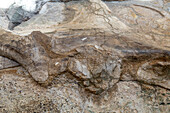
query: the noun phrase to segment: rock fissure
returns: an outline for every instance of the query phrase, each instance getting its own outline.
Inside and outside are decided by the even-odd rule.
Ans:
[[[151,84],[144,81],[136,80],[119,80],[119,82],[126,82],[124,81],[131,82],[136,82],[142,84],[151,85],[149,86],[157,87],[170,91],[170,89],[162,86],[161,85]]]

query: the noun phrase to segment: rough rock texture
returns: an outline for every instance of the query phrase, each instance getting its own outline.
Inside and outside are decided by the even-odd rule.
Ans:
[[[49,3],[41,9],[41,14],[37,15],[28,21],[15,28],[14,32],[10,32],[0,29],[0,112],[5,113],[12,112],[37,113],[46,112],[44,113],[52,112],[50,113],[68,112],[77,113],[81,112],[86,113],[148,113],[168,113],[170,110],[170,52],[169,13],[162,8],[134,2],[108,3],[101,2],[100,0],[91,0],[87,1],[76,1],[64,3]],[[61,18],[56,18],[56,13]],[[49,23],[46,19],[50,19]],[[42,27],[36,27],[40,25]]]
[[[0,70],[3,69],[15,67],[20,65],[14,61],[11,60],[7,58],[0,56]]]
[[[5,9],[1,9],[0,7],[0,28],[7,29],[8,29],[8,26],[9,22],[6,12],[5,14],[6,10]]]
[[[8,29],[13,30],[14,27],[18,25],[24,21],[25,21],[31,18],[34,14],[33,12],[29,12],[23,9],[22,6],[17,6],[14,4],[15,5],[11,5],[7,10],[6,13],[8,18],[10,22],[8,28]]]
[[[70,29],[102,29],[102,31],[113,32],[124,32],[128,30],[129,28],[116,17],[111,15],[111,12],[109,8],[104,3],[99,0],[93,2],[83,1],[76,1],[65,3],[67,4],[61,3],[54,3],[53,6],[50,3],[45,6],[44,7],[38,16],[38,17],[30,19],[30,20],[16,27],[14,30],[17,34],[25,35],[29,34],[33,31],[40,31],[44,33],[49,32],[54,32],[55,30],[60,31],[67,31]],[[46,6],[47,8],[45,12],[43,11]],[[48,7],[48,5],[51,5],[51,7]],[[36,22],[38,18],[39,22]],[[59,18],[56,18],[56,14],[57,16]],[[48,21],[49,19],[50,18],[51,21]],[[56,4],[58,4],[59,5],[54,5]]]
[[[41,30],[39,29],[43,30],[42,27],[43,29],[44,27],[44,31],[48,32],[47,28],[50,29],[52,29],[48,27],[52,26],[57,25],[64,20],[64,17],[62,13],[64,12],[62,12],[64,9],[65,5],[64,3],[60,3],[56,2],[52,3],[48,2],[50,3],[47,3],[43,6],[38,15],[35,16],[29,20],[16,27],[15,30],[19,31],[20,32],[24,32],[28,31],[29,33],[35,30]]]

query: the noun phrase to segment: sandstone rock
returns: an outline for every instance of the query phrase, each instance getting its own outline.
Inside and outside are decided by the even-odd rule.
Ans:
[[[16,27],[14,31],[15,32],[19,34],[30,34],[33,30],[40,31],[44,33],[53,32],[57,29],[59,32],[59,30],[63,31],[63,29],[65,29],[64,31],[66,31],[70,29],[98,29],[109,30],[109,32],[124,32],[126,31],[130,28],[127,26],[114,16],[111,16],[110,13],[111,13],[109,9],[104,3],[99,0],[95,0],[91,2],[86,1],[72,2],[65,3],[67,4],[56,2],[58,3],[50,3],[45,6],[42,10],[42,13],[46,6],[47,7],[52,6],[54,7],[41,14],[36,16],[26,22],[21,24],[21,25]],[[110,30],[105,28],[110,27]],[[57,12],[54,15],[53,12]],[[48,21],[49,19],[53,22]],[[57,19],[56,17],[57,14]],[[38,24],[33,24],[36,23]]]
[[[0,112],[24,112],[28,113],[33,112],[75,112],[96,113],[100,112],[133,113],[169,113],[169,108],[170,86],[169,81],[170,71],[170,38],[168,32],[168,17],[161,14],[147,7],[143,7],[132,4],[109,3],[108,7],[102,2],[98,0],[85,1],[62,3],[49,3],[45,5],[41,11],[42,15],[47,18],[53,17],[52,12],[57,6],[63,10],[58,15],[64,15],[62,19],[56,20],[50,19],[54,26],[50,25],[50,30],[46,27],[36,29],[41,31],[34,31],[33,20],[30,20],[25,27],[17,26],[15,32],[8,32],[0,28],[0,54],[6,61],[0,59],[0,64],[3,64],[3,68],[0,71]],[[30,35],[22,36],[14,33],[26,34]],[[160,24],[158,28],[153,24]],[[17,31],[19,28],[23,30],[22,32]],[[149,25],[143,23],[149,21]],[[41,25],[34,20],[37,25]],[[32,30],[28,31],[29,26]],[[52,7],[53,10],[47,8]],[[44,31],[45,33],[39,32]],[[144,20],[140,22],[143,18]]]

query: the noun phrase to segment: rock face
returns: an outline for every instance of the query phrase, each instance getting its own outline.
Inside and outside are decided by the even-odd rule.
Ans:
[[[7,11],[7,16],[10,22],[8,28],[8,29],[13,30],[14,27],[22,23],[22,22],[27,20],[31,18],[34,14],[31,12],[29,12],[23,9],[22,6],[18,6],[12,5]]]
[[[106,4],[99,0],[90,0],[86,1],[76,1],[64,3],[47,3],[42,9],[39,14],[27,21],[16,27],[12,33],[0,28],[0,105],[0,112],[4,113],[9,112],[21,112],[28,113],[39,112],[51,113],[67,112],[80,113],[78,112],[89,113],[107,112],[124,113],[169,113],[170,98],[170,53],[169,14],[166,10],[144,4],[134,2],[108,3]]]
[[[7,11],[5,9],[1,9],[0,7],[0,28],[8,29],[8,27],[9,21],[7,16],[5,12]]]
[[[64,20],[65,16],[63,16],[63,13],[62,15],[65,5],[66,4],[57,2],[52,3],[48,2],[50,3],[47,3],[43,6],[38,15],[37,15],[33,17],[29,20],[16,27],[15,27],[14,31],[15,30],[18,32],[23,32],[21,33],[28,31],[26,32],[30,32],[29,33],[33,31],[33,29],[36,30],[41,30],[39,29],[44,28],[44,31],[48,31],[47,28],[50,29],[52,29],[48,27],[51,26],[53,26],[58,24],[62,22]]]

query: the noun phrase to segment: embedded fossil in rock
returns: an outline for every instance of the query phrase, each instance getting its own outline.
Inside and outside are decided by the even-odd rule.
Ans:
[[[19,36],[16,36],[6,32],[0,35],[0,55],[12,59],[17,62],[24,67],[35,80],[43,85],[47,86],[53,82],[54,78],[63,74],[66,74],[75,78],[80,85],[87,90],[95,94],[99,94],[110,89],[121,80],[130,80],[123,77],[127,74],[131,76],[131,81],[135,80],[139,82],[148,83],[146,84],[157,85],[169,89],[169,86],[166,86],[166,83],[169,82],[169,75],[170,65],[169,67],[170,52],[150,47],[134,42],[127,38],[125,42],[124,39],[126,37],[121,37],[113,35],[109,36],[102,35],[90,36],[78,36],[63,38],[51,38],[40,32],[33,32],[31,35],[23,37]],[[150,71],[145,71],[144,67],[146,67],[144,62],[150,64],[145,64],[154,67],[149,69],[162,74],[161,81],[159,76],[155,75]],[[149,63],[149,62],[157,61],[160,65],[156,71],[157,65],[155,68],[154,64]],[[141,74],[144,74],[148,77],[145,77]],[[153,78],[152,82],[149,77]]]
[[[170,85],[169,83],[170,77],[170,63],[169,59],[161,59],[159,60],[154,60],[150,62],[147,62],[143,64],[142,65],[138,70],[137,73],[137,79],[142,81],[146,80],[144,81],[151,84],[156,84],[160,86],[164,86],[162,87],[169,89]]]
[[[147,40],[151,40],[144,37],[137,40],[134,39],[137,35],[131,32],[132,36],[127,33],[127,35],[122,36],[116,35],[114,31],[118,28],[123,27],[117,31],[123,32],[129,30],[127,26],[110,15],[108,7],[103,3],[99,0],[95,0],[99,2],[91,1],[91,3],[87,2],[77,3],[76,6],[83,6],[82,10],[78,11],[80,7],[75,7],[75,4],[69,3],[67,8],[74,6],[75,10],[78,10],[76,16],[69,22],[63,25],[63,29],[58,29],[58,31],[54,31],[51,33],[44,34],[40,32],[36,31],[27,36],[20,36],[7,32],[3,30],[0,30],[0,55],[14,60],[27,70],[34,80],[43,85],[48,86],[55,81],[55,78],[59,76],[64,74],[71,77],[75,79],[78,84],[86,90],[91,92],[95,94],[99,94],[103,92],[108,90],[114,86],[120,81],[136,81],[140,82],[144,84],[155,85],[164,88],[169,89],[169,84],[166,86],[169,81],[169,69],[170,51],[161,48],[161,46],[156,47],[147,44]],[[89,19],[83,17],[86,17],[86,15],[90,14]],[[152,64],[153,61],[156,64]],[[118,24],[114,23],[118,22]],[[88,24],[85,26],[83,25]],[[58,34],[60,35],[53,35]]]
[[[134,26],[122,23],[130,23],[128,18],[131,14],[125,13],[131,11],[123,6],[121,7],[117,4],[112,8],[113,4],[109,3],[113,15],[115,14],[118,18],[114,19],[109,17],[114,17],[101,7],[98,7],[98,3],[90,3],[84,2],[69,2],[65,4],[67,9],[63,9],[65,5],[58,4],[53,8],[60,6],[61,9],[67,12],[66,15],[71,12],[66,18],[67,22],[58,24],[58,20],[54,27],[55,30],[51,32],[46,30],[41,23],[36,23],[40,20],[29,22],[24,28],[28,25],[31,26],[29,34],[25,29],[20,29],[22,36],[16,35],[18,33],[14,32],[10,33],[4,30],[0,29],[0,112],[4,113],[7,112],[52,112],[56,113],[61,112],[88,112],[116,112],[141,113],[145,112],[150,113],[165,113],[169,111],[170,83],[169,85],[170,69],[170,60],[169,35],[164,31],[168,31],[168,21],[157,13],[150,15],[155,12],[151,10],[143,10],[147,7],[140,8],[136,6],[131,6],[141,14],[144,14],[144,20],[142,17],[137,19],[144,21]],[[165,19],[160,24],[161,25],[165,24],[164,29],[156,29],[154,37],[152,37],[153,24],[158,19]],[[51,15],[44,15],[40,19],[45,20],[51,18],[55,19],[58,15],[50,16],[61,12],[54,12],[57,10],[51,10]],[[147,23],[153,19],[153,23],[151,23],[147,26],[143,25],[143,22]],[[125,17],[124,21],[120,23],[121,17],[121,13]],[[130,29],[122,29],[125,25],[129,25]],[[35,24],[37,24],[40,29],[35,31]],[[45,33],[41,33],[41,30],[47,31]],[[42,18],[46,16],[49,18],[42,19]],[[51,24],[47,26],[51,29]],[[106,12],[105,16],[102,15]],[[97,16],[96,14],[102,14]],[[28,33],[29,35],[24,35]]]
[[[72,38],[70,47],[65,48],[65,52],[58,52],[51,50],[56,48],[57,46],[61,46],[63,45],[53,44],[52,45],[49,43],[54,43],[60,41],[60,39],[51,39],[45,35],[39,32],[33,32],[30,36],[13,38],[11,41],[9,38],[7,38],[11,36],[5,34],[1,36],[0,45],[1,43],[0,55],[13,59],[25,68],[36,81],[45,85],[49,85],[54,77],[63,73],[69,73],[72,75],[86,87],[86,89],[92,92],[101,92],[107,89],[112,86],[119,80],[121,72],[121,63],[119,57],[115,54],[110,54],[106,51],[102,49],[100,50],[97,45],[93,45],[95,41],[89,41],[85,43],[83,42],[81,37],[76,38]],[[76,47],[75,43],[79,40],[80,45]],[[62,47],[57,47],[57,51],[62,50]],[[64,40],[67,41],[69,40]]]

